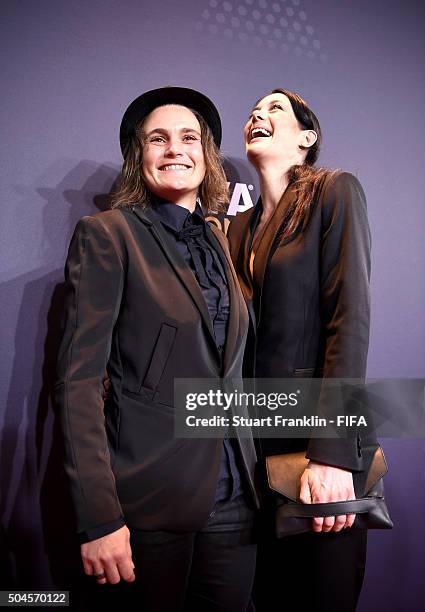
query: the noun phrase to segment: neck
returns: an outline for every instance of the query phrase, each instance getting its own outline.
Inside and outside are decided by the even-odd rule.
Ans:
[[[292,164],[287,167],[277,167],[273,164],[268,164],[264,166],[257,166],[257,171],[259,176],[261,196],[263,209],[266,217],[272,214],[286,189],[288,185],[287,173]]]
[[[192,214],[195,209],[196,205],[196,197],[194,200],[178,199],[174,201],[175,204],[188,210],[189,210]]]
[[[266,218],[272,215],[278,203],[289,184],[288,177],[288,171],[292,166],[304,163],[305,156],[297,152],[290,155],[275,154],[249,157],[250,161],[254,166],[259,176],[260,183],[263,212]]]

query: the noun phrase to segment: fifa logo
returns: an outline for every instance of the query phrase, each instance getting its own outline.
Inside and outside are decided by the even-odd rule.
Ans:
[[[220,229],[226,234],[232,217],[234,217],[237,213],[246,211],[254,206],[254,204],[251,195],[255,187],[251,184],[241,183],[235,183],[234,185],[226,215],[228,215],[223,219],[213,216],[208,216],[206,221],[215,223],[219,229]],[[232,183],[228,183],[229,189]]]
[[[254,185],[243,183],[235,183],[229,205],[227,212],[227,216],[235,216],[239,212],[245,211],[254,206],[250,193],[254,189]],[[230,183],[228,183],[229,189],[230,187]]]

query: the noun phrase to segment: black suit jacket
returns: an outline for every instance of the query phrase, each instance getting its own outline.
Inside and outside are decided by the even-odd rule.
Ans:
[[[287,378],[295,376],[341,378],[361,378],[365,376],[369,336],[369,318],[370,236],[364,192],[358,180],[350,173],[340,172],[327,174],[319,189],[307,229],[285,240],[281,239],[284,215],[294,198],[294,188],[290,187],[286,190],[266,228],[256,253],[252,277],[249,268],[249,259],[252,237],[261,213],[261,202],[254,208],[237,215],[230,225],[228,235],[231,253],[243,292],[251,315],[251,330],[248,341],[246,357],[246,374],[260,378]],[[354,470],[364,470],[361,436],[355,436],[349,439],[334,440],[315,439],[307,440],[271,439],[262,441],[263,453],[267,455],[307,449],[307,456],[317,461]],[[318,408],[321,414],[326,414],[326,398],[323,394],[319,399],[324,405]]]
[[[230,312],[223,364],[215,342],[211,320],[202,292],[194,276],[154,213],[136,208],[132,210],[115,210],[80,219],[71,242],[66,267],[66,300],[64,333],[58,361],[57,397],[66,449],[66,471],[70,479],[79,532],[113,521],[123,514],[128,525],[146,530],[196,530],[204,525],[213,506],[222,447],[221,439],[176,439],[174,433],[173,385],[175,378],[240,377],[248,317],[224,237],[217,228],[207,229],[220,257],[227,276],[230,298]],[[256,458],[252,438],[239,441],[247,481],[253,491],[253,472]],[[106,368],[111,382],[107,403],[104,407],[102,381]]]

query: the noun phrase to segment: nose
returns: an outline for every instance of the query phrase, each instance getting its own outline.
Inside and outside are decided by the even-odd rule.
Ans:
[[[264,120],[265,118],[265,113],[264,109],[255,109],[252,114],[253,120],[255,121]]]
[[[167,144],[165,151],[165,155],[172,157],[182,155],[181,141],[177,138],[170,138]]]

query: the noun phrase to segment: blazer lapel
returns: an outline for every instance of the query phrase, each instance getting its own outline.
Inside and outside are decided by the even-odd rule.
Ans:
[[[223,373],[227,372],[229,366],[232,361],[232,357],[234,353],[239,333],[239,323],[241,303],[239,285],[231,260],[226,239],[220,230],[213,225],[207,224],[207,233],[208,237],[213,244],[217,245],[216,251],[225,272],[228,284],[229,292],[230,309],[223,364]]]
[[[263,284],[265,271],[269,258],[272,247],[277,235],[283,224],[286,212],[295,196],[295,191],[293,186],[289,186],[284,193],[279,201],[275,211],[268,223],[256,250],[253,266],[253,279],[259,291],[256,295],[261,295],[261,291]],[[249,267],[249,261],[250,253],[248,253],[247,260],[247,264]]]
[[[246,220],[245,225],[241,228],[241,233],[239,239],[241,247],[239,248],[236,260],[235,267],[238,271],[239,282],[248,310],[253,330],[256,331],[256,316],[253,304],[253,281],[249,266],[251,246],[254,232],[261,213],[261,198],[251,210],[251,214],[246,216]]]
[[[186,264],[178,251],[169,239],[160,221],[155,216],[150,209],[141,210],[135,206],[134,212],[143,223],[149,227],[149,229],[161,248],[175,272],[187,290],[190,296],[199,310],[205,324],[213,340],[214,346],[216,346],[216,342],[210,315],[201,289],[194,275],[190,269]]]

